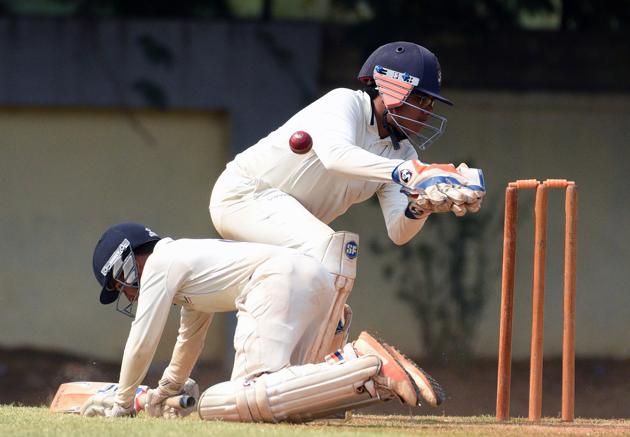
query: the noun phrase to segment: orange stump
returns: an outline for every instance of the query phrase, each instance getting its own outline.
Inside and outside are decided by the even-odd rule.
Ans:
[[[562,413],[562,421],[570,421],[574,419],[575,306],[577,219],[577,188],[574,182],[558,179],[549,179],[542,183],[536,180],[521,180],[509,183],[506,190],[505,205],[503,260],[497,389],[496,416],[498,420],[509,419],[511,370],[512,328],[516,255],[517,213],[517,193],[519,189],[536,189],[534,251],[532,297],[532,327],[530,367],[529,420],[534,421],[540,420],[542,408],[542,384],[544,329],[544,303],[545,269],[547,237],[547,193],[550,188],[566,189],[565,207],[564,302],[563,349]]]
[[[567,185],[565,204],[565,240],[564,263],[564,294],[563,311],[564,315],[563,328],[563,369],[562,392],[562,421],[574,421],[575,380],[575,314],[576,280],[577,232],[577,188],[575,184]]]
[[[497,419],[502,420],[507,419],[509,414],[511,372],[512,321],[513,317],[513,298],[514,294],[515,266],[517,231],[517,187],[507,186],[505,198],[504,239],[503,246],[502,279],[501,311],[500,326],[498,368],[497,400],[496,409]]]

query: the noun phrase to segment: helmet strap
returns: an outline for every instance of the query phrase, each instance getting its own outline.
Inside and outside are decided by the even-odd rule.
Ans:
[[[370,126],[374,126],[375,122],[375,117],[376,111],[374,102],[375,98],[379,95],[377,90],[375,88],[371,87],[366,87],[363,92],[366,92],[370,98],[371,111],[370,120]]]
[[[386,107],[383,112],[382,124],[388,132],[394,148],[397,151],[400,147],[399,142],[407,138],[395,128],[390,125],[387,120],[387,118],[389,111]]]

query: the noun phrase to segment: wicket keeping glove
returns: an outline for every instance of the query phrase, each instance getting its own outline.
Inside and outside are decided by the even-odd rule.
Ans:
[[[194,405],[187,408],[178,408],[167,406],[165,400],[168,398],[184,394],[192,397],[197,401],[199,398],[199,389],[198,385],[194,380],[190,378],[183,384],[179,384],[166,378],[162,378],[159,383],[157,388],[148,390],[145,399],[144,409],[147,414],[154,417],[175,418],[185,417],[191,414],[196,408]]]
[[[81,415],[88,417],[100,416],[107,417],[131,417],[135,416],[136,412],[132,404],[128,407],[123,406],[115,403],[115,398],[117,387],[117,385],[112,385],[111,387],[104,391],[97,393],[89,398],[82,406],[80,411]]]
[[[465,164],[461,164],[456,168],[451,164],[425,164],[418,160],[410,160],[402,163],[395,168],[392,174],[393,181],[398,183],[402,186],[401,191],[408,196],[409,202],[406,214],[412,218],[420,218],[425,214],[436,212],[445,212],[452,211],[458,216],[462,216],[468,212],[475,212],[479,210],[481,204],[481,200],[485,195],[485,184],[482,171],[478,169],[471,169]]]

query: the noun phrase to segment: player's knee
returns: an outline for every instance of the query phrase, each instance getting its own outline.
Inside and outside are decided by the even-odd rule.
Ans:
[[[305,293],[311,294],[315,293],[321,296],[322,300],[333,296],[335,292],[332,278],[329,272],[320,261],[310,256],[300,254],[292,257],[291,263],[293,274],[291,275],[292,287],[295,290],[301,289]]]
[[[238,389],[238,385],[232,381],[228,381],[214,385],[205,390],[201,395],[198,402],[198,414],[202,420],[246,421],[247,417],[241,417],[237,408],[236,397],[236,393]]]
[[[300,276],[312,282],[320,283],[325,282],[325,279],[329,277],[329,273],[322,263],[313,257],[305,255],[299,255],[294,260],[296,269],[300,271]]]
[[[274,291],[275,301],[280,305],[284,305],[282,301],[300,302],[302,307],[308,306],[313,309],[322,306],[328,306],[335,293],[334,279],[320,261],[311,256],[297,252],[274,257],[266,262],[260,273],[264,276],[269,285]]]

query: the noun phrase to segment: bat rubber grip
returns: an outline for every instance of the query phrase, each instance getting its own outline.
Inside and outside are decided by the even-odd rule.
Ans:
[[[166,406],[171,407],[177,409],[184,409],[192,407],[196,405],[196,399],[192,396],[187,395],[179,395],[167,398],[163,401]],[[138,400],[142,409],[146,403],[146,394],[144,393],[139,395]]]
[[[194,397],[187,395],[180,395],[168,398],[164,401],[167,406],[175,408],[179,408],[184,409],[192,407],[197,403]]]

